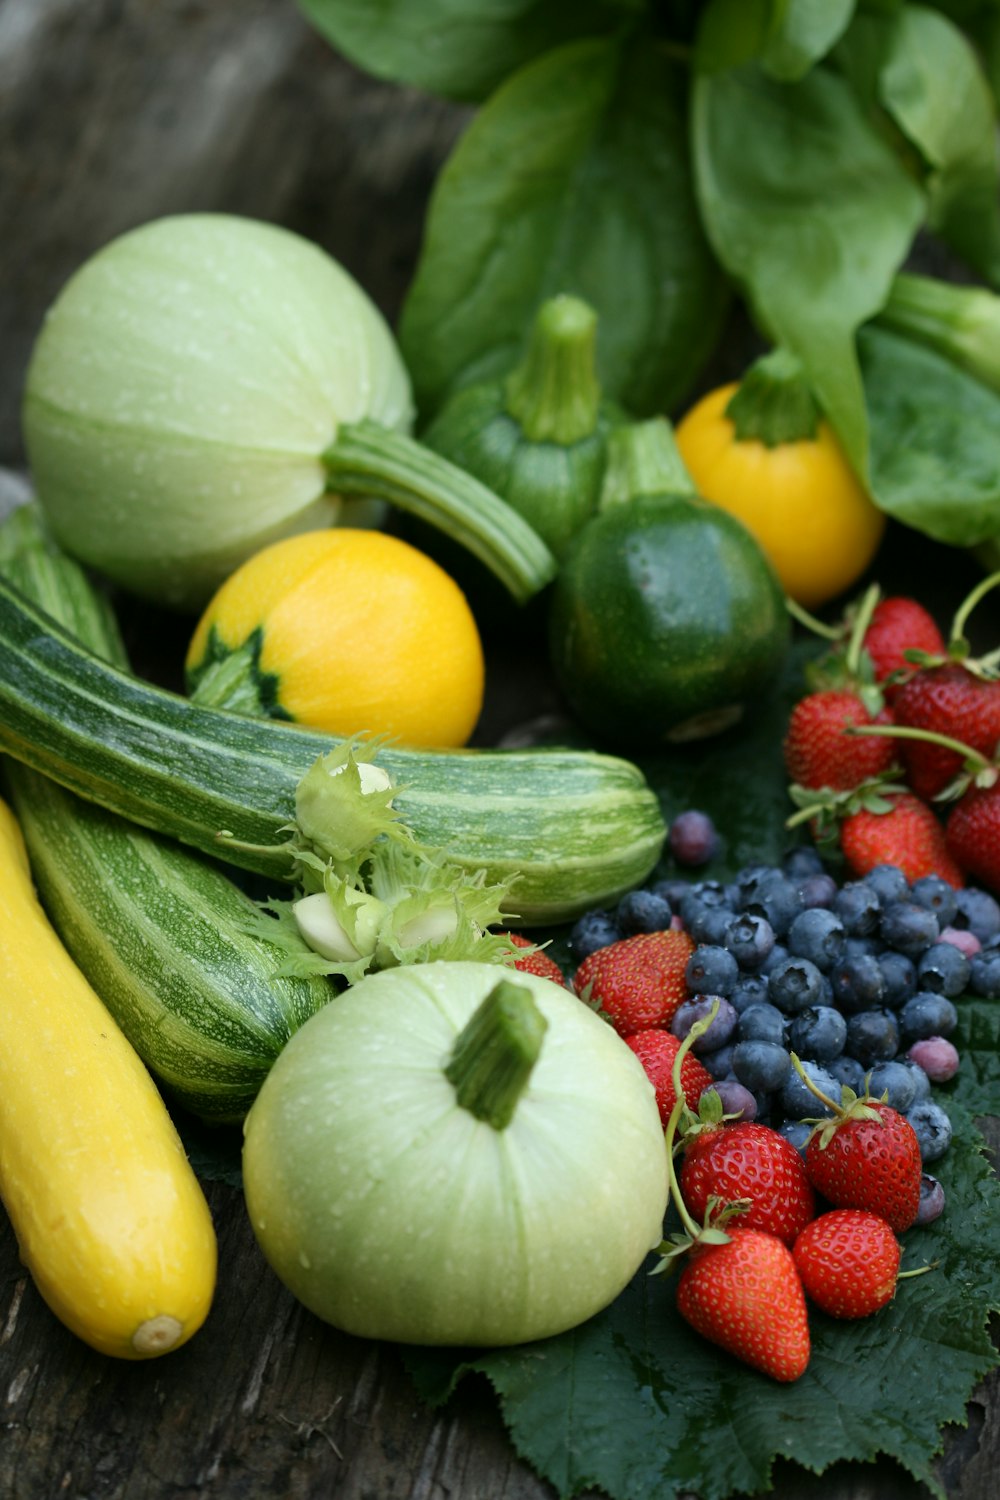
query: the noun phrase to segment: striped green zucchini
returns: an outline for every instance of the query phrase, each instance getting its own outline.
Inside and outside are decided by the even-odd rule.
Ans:
[[[0,749],[110,811],[243,868],[283,880],[293,873],[284,831],[293,813],[295,787],[316,759],[337,743],[332,737],[281,723],[199,706],[107,664],[39,609],[6,578],[0,578]],[[395,805],[420,841],[442,848],[470,871],[485,870],[490,883],[515,876],[510,916],[525,925],[552,925],[614,898],[646,878],[658,859],[666,832],[659,802],[636,766],[618,757],[575,749],[423,752],[382,748],[377,758],[401,789]]]
[[[209,860],[75,796],[26,765],[10,760],[5,767],[8,794],[23,831],[38,892],[62,941],[148,1067],[180,1102],[204,1119],[233,1122],[243,1117],[284,1042],[333,995],[328,980],[275,977],[283,953],[247,931],[257,912],[249,897]],[[0,570],[96,651],[124,662],[124,650],[109,610],[78,567],[45,541],[32,507],[15,513],[0,529]]]

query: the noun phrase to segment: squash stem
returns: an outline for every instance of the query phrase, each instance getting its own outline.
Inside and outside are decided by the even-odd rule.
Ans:
[[[482,483],[414,440],[366,419],[357,423],[341,425],[334,443],[323,454],[329,491],[339,495],[381,498],[443,530],[479,558],[500,580],[516,600],[523,603],[546,585],[556,573],[556,560],[530,524]]]
[[[671,425],[665,417],[656,417],[645,421],[627,424],[612,430],[608,439],[608,462],[599,507],[603,510],[645,495],[696,495],[696,487],[681,458]]]
[[[957,285],[931,277],[901,273],[894,278],[888,300],[876,319],[879,325],[925,344],[966,370],[994,391],[1000,391],[1000,296],[984,287]]]
[[[455,1088],[458,1104],[499,1132],[511,1122],[540,1051],[547,1023],[526,986],[504,978],[488,993],[459,1035],[443,1072]]]
[[[741,442],[757,441],[770,448],[801,441],[814,441],[817,435],[821,414],[820,407],[804,379],[799,360],[787,350],[777,348],[757,360],[746,373],[726,407],[725,415],[733,423],[736,441]]]
[[[559,295],[543,303],[535,319],[526,356],[505,382],[506,413],[518,423],[528,441],[570,446],[592,435],[598,423],[601,395],[595,368],[596,313],[583,300],[569,295]]]

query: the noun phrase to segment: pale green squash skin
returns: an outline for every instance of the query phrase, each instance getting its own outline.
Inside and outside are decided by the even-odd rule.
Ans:
[[[460,1106],[443,1069],[460,1030],[497,981],[490,965],[433,962],[369,976],[301,1028],[275,1064],[245,1122],[243,1177],[250,1218],[263,1251],[286,1287],[320,1318],[356,1335],[425,1344],[506,1345],[543,1338],[581,1323],[614,1300],[660,1240],[667,1199],[667,1155],[654,1093],[637,1058],[606,1023],[565,988],[518,973],[548,1023],[541,1050],[509,1125],[500,1131]]]
[[[61,940],[145,1063],[180,1102],[204,1119],[235,1122],[243,1118],[276,1056],[293,1032],[334,995],[328,980],[276,978],[281,952],[246,930],[256,911],[248,896],[205,859],[77,797],[15,760],[5,767],[10,798],[22,829],[39,895]],[[110,616],[77,565],[44,542],[29,510],[13,516],[0,531],[0,569],[53,613],[62,617],[93,649],[121,661],[125,655]]]
[[[285,831],[294,811],[295,787],[316,760],[338,743],[334,738],[291,726],[200,707],[100,661],[0,577],[0,751],[24,762],[80,796],[147,828],[166,834],[234,865],[283,881],[294,873]],[[395,806],[420,841],[446,850],[472,873],[485,869],[488,884],[516,875],[509,916],[527,926],[556,924],[616,897],[645,879],[659,860],[666,832],[659,801],[634,763],[612,756],[577,750],[415,752],[385,747],[377,759],[400,789]]]

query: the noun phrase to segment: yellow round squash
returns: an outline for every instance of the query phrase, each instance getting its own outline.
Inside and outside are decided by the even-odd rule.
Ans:
[[[217,1247],[210,1211],[165,1106],[146,1069],[63,946],[36,899],[20,827],[6,803],[0,802],[0,1157],[0,1195],[15,1230],[22,1259],[47,1305],[72,1332],[101,1353],[133,1360],[158,1356],[185,1343],[205,1321],[215,1287]]]
[[[468,742],[480,714],[484,687],[484,659],[475,618],[460,588],[436,562],[407,542],[379,531],[338,527],[301,534],[266,547],[236,570],[214,595],[197,624],[186,658],[187,681],[193,699],[201,704],[288,720],[338,735],[386,735],[402,747],[457,748]]]

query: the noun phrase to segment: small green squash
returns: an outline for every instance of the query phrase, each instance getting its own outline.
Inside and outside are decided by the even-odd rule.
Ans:
[[[669,424],[663,418],[619,429],[612,437],[612,454],[600,510],[575,537],[552,590],[549,620],[550,655],[556,679],[574,715],[602,740],[643,748],[707,736],[734,725],[775,681],[784,663],[790,639],[790,622],[776,574],[758,543],[740,521],[698,496],[680,460]]]

